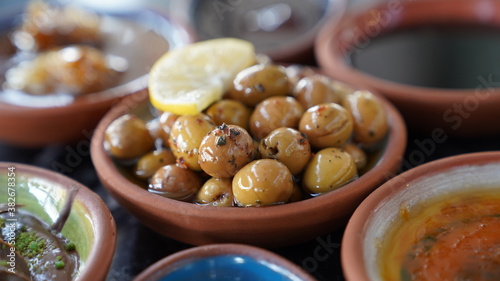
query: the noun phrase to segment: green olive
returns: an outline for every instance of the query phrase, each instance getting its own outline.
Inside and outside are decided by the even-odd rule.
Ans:
[[[290,91],[290,85],[283,66],[273,65],[266,65],[258,64],[245,69],[238,73],[233,82],[233,85],[227,93],[227,98],[238,100],[245,104],[245,105],[253,107],[263,100],[272,96],[287,95]]]
[[[232,177],[244,166],[248,163],[253,160],[255,150],[252,138],[245,129],[235,125],[230,125],[222,124],[207,134],[203,139],[199,147],[198,162],[202,170],[210,176],[218,178],[228,178]]]
[[[209,116],[202,113],[195,115],[183,115],[178,117],[172,126],[168,143],[179,163],[179,164],[184,165],[195,171],[201,171],[201,168],[198,162],[198,155],[199,147],[204,137],[215,128],[215,124]]]
[[[308,192],[313,195],[323,194],[336,189],[348,183],[357,178],[357,172],[356,165],[351,155],[340,148],[325,148],[315,154],[307,166],[303,174],[302,183],[303,188]]]
[[[274,130],[265,138],[260,141],[259,150],[262,158],[271,159],[275,159],[285,164],[292,174],[296,175],[300,173],[308,163],[311,156],[311,148],[306,135],[294,129],[283,127]]]
[[[251,110],[242,103],[238,101],[228,99],[224,99],[216,102],[207,109],[206,114],[212,118],[217,125],[228,124],[238,125],[246,130],[248,130],[249,121],[251,113]]]
[[[341,100],[341,104],[347,96],[355,92],[355,89],[349,85],[344,83],[337,80],[331,80],[331,86],[340,98]]]
[[[352,143],[346,143],[342,148],[352,156],[357,167],[358,171],[363,169],[366,165],[368,160],[368,157],[365,151],[357,145]]]
[[[297,64],[293,64],[289,66],[287,66],[285,71],[289,80],[291,85],[294,86],[303,78],[306,77],[316,75],[316,70],[315,72],[313,68],[306,66]]]
[[[298,128],[300,119],[304,112],[304,109],[302,105],[292,97],[286,96],[277,96],[268,98],[257,105],[250,118],[250,131],[253,137],[259,140],[267,136],[272,130],[282,127]]]
[[[300,131],[306,134],[312,146],[317,148],[336,147],[342,146],[351,137],[353,130],[353,121],[351,116],[346,109],[339,105],[334,103],[328,103],[326,104],[322,104],[309,108],[303,115],[300,120],[299,127]]]
[[[385,110],[382,103],[375,95],[368,91],[357,91],[352,94],[347,96],[343,104],[344,106],[352,116],[354,123],[354,140],[368,147],[372,146],[380,141],[387,133],[389,127]]]
[[[120,117],[115,120],[106,128],[105,135],[105,146],[110,155],[118,159],[127,160],[136,158],[141,156],[154,149],[154,140],[146,126],[146,122],[132,114],[128,114]]]
[[[288,201],[288,203],[291,203],[301,201],[305,199],[306,198],[304,193],[302,189],[299,184],[294,182],[293,187],[292,193]]]
[[[155,172],[151,179],[148,189],[149,192],[173,199],[183,201],[191,201],[201,187],[203,183],[197,173],[189,169],[180,167],[174,164],[170,164],[162,167]]]
[[[144,180],[148,180],[158,169],[165,165],[172,164],[176,164],[176,158],[170,150],[166,149],[159,149],[161,150],[156,150],[148,153],[144,155],[139,159],[134,168],[134,175],[140,179]]]
[[[195,201],[196,204],[217,206],[226,207],[233,206],[234,200],[232,189],[232,179],[227,178],[225,179],[215,178],[211,178],[207,180],[198,192]]]
[[[232,188],[235,200],[237,205],[246,207],[255,206],[264,206],[287,203],[293,191],[293,182],[291,173],[285,165],[277,160],[267,159],[260,159],[252,162],[243,167],[234,177],[232,183]]]
[[[175,114],[168,112],[163,112],[158,119],[159,119],[159,135],[165,145],[167,145],[170,134],[172,127],[176,120],[179,116]]]
[[[322,75],[315,75],[313,76],[305,77],[300,80],[296,85],[293,91],[293,95],[305,108],[309,108],[316,105],[326,103],[340,103],[341,99],[340,95],[336,92],[332,85],[333,85],[333,81],[327,77]]]

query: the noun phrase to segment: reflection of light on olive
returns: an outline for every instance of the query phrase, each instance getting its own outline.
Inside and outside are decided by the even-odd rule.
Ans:
[[[306,191],[313,195],[327,193],[344,185],[357,178],[357,172],[356,165],[351,155],[343,150],[338,148],[325,148],[316,153],[308,164],[304,172],[302,180],[302,185]]]
[[[232,124],[237,125],[247,130],[250,128],[248,126],[251,113],[251,110],[242,103],[240,101],[227,99],[223,99],[214,103],[213,105],[208,108],[206,112],[214,121],[217,125],[228,124]]]
[[[172,126],[168,143],[179,163],[195,171],[201,171],[201,168],[198,162],[198,155],[199,147],[206,134],[214,129],[215,125],[211,118],[205,114],[201,113],[197,115],[183,115],[178,117]]]
[[[273,96],[283,96],[288,94],[290,90],[290,86],[289,81],[286,75],[286,71],[283,66],[275,65],[261,65],[257,64],[239,72],[233,82],[232,88],[227,92],[227,97],[233,99],[238,100],[248,106],[254,106],[266,98]]]
[[[366,153],[362,148],[357,145],[353,143],[346,143],[342,148],[343,150],[347,152],[352,156],[358,170],[358,171],[364,168],[366,165],[368,161],[368,157]]]
[[[163,166],[170,164],[176,164],[176,158],[170,150],[166,149],[160,149],[148,153],[144,155],[139,159],[134,168],[134,175],[141,179],[146,180],[153,176],[156,171]]]
[[[131,159],[142,156],[153,149],[154,145],[154,140],[148,130],[144,121],[131,114],[127,114],[120,117],[112,122],[106,129],[104,138],[105,140],[105,145],[110,154],[117,159]]]
[[[204,183],[202,187],[198,192],[195,199],[195,203],[203,205],[208,205],[225,207],[233,205],[234,198],[232,190],[232,179],[228,178],[211,178]]]
[[[289,199],[292,193],[293,185],[292,175],[286,166],[277,160],[264,159],[253,161],[244,167],[234,176],[232,186],[234,196],[236,203],[240,206],[250,207],[251,206],[263,206],[286,203]]]
[[[301,117],[299,125],[299,130],[306,134],[312,146],[318,148],[335,147],[339,147],[345,143],[350,138],[353,131],[353,121],[347,110],[343,107],[334,103],[326,103],[311,107]]]
[[[261,140],[259,147],[259,151],[262,158],[275,159],[285,164],[292,174],[296,175],[300,173],[308,163],[311,156],[311,150],[309,142],[306,135],[294,129],[283,127],[272,131],[267,137]]]
[[[256,106],[250,118],[250,130],[253,136],[258,139],[262,139],[275,129],[282,127],[298,128],[300,119],[304,112],[304,107],[292,97],[288,96],[276,96],[265,99]]]
[[[195,195],[201,187],[203,183],[197,173],[189,169],[180,167],[174,164],[163,166],[163,167],[156,171],[151,180],[148,190],[149,192],[173,199],[184,201],[190,201]]]
[[[347,96],[344,101],[343,104],[352,117],[354,124],[354,140],[366,146],[371,146],[379,142],[387,133],[389,125],[388,124],[385,110],[379,100],[370,91],[357,91],[352,94]]]
[[[254,152],[255,150],[252,138],[248,132],[239,126],[223,124],[208,133],[203,139],[199,147],[198,158],[198,162],[202,170],[209,175],[218,178],[228,178],[232,177],[245,165],[254,159]]]
[[[341,94],[334,87],[334,81],[326,76],[320,75],[312,75],[314,76],[305,77],[299,80],[295,87],[293,91],[293,95],[305,108],[309,108],[316,105],[326,103],[339,103],[341,99]]]

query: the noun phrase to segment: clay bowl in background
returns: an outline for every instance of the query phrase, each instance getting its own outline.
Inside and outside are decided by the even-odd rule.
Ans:
[[[259,0],[251,1],[211,2],[194,0],[186,1],[172,1],[170,5],[171,17],[185,23],[195,32],[199,40],[205,40],[223,37],[236,37],[252,42],[255,46],[256,52],[267,55],[274,61],[291,63],[314,64],[314,45],[315,39],[320,29],[327,21],[338,20],[344,12],[346,4],[345,0],[288,1]]]
[[[279,247],[299,243],[330,232],[343,226],[358,204],[371,192],[381,184],[397,173],[406,145],[406,128],[400,115],[394,107],[384,99],[382,100],[387,113],[390,129],[379,156],[373,161],[373,167],[367,172],[354,181],[338,189],[326,194],[298,202],[274,206],[249,208],[204,206],[174,200],[153,194],[133,183],[112,160],[104,148],[104,131],[112,121],[125,114],[132,113],[146,120],[151,120],[150,106],[147,89],[130,96],[109,111],[96,128],[91,144],[91,157],[99,177],[106,189],[117,201],[143,224],[163,235],[188,244],[199,245],[214,243],[241,243],[267,247]]]
[[[452,196],[460,191],[471,190],[475,188],[485,188],[498,194],[500,190],[500,151],[465,154],[441,159],[417,167],[407,171],[391,179],[377,189],[362,202],[351,217],[345,231],[342,242],[341,259],[344,275],[348,281],[370,281],[381,280],[378,262],[382,259],[378,254],[381,248],[381,244],[387,236],[387,231],[394,225],[404,220],[400,209],[404,207],[410,213],[415,205],[445,194]]]
[[[491,121],[500,119],[500,90],[495,82],[495,76],[491,77],[486,73],[473,73],[466,78],[477,79],[477,85],[469,89],[452,89],[415,86],[405,83],[398,83],[366,73],[354,67],[349,61],[351,53],[361,51],[370,46],[371,42],[379,36],[397,31],[430,26],[451,26],[466,27],[475,26],[496,29],[500,28],[500,1],[452,0],[423,0],[421,1],[378,1],[379,6],[368,5],[368,8],[354,9],[340,20],[324,26],[317,38],[316,45],[316,52],[318,63],[326,73],[335,78],[348,83],[358,83],[363,84],[386,96],[401,112],[410,130],[428,133],[441,130],[452,136],[464,137],[482,136],[500,133],[500,127],[491,125]],[[401,72],[411,72],[414,65],[401,65]],[[424,63],[432,66],[433,62],[431,57]],[[377,64],[377,68],[384,69],[384,62]],[[463,56],[473,62],[474,57]],[[451,63],[449,67],[453,68],[455,64]],[[421,75],[428,75],[422,71]]]
[[[8,184],[14,183],[14,193],[16,204],[25,205],[20,210],[28,212],[50,225],[56,221],[69,193],[72,188],[78,188],[69,217],[61,231],[62,235],[75,244],[81,261],[77,277],[73,280],[85,281],[90,280],[101,281],[105,280],[115,252],[116,236],[116,229],[115,222],[108,208],[98,195],[79,183],[67,177],[49,170],[22,164],[0,162],[0,184],[5,187],[5,191],[0,192],[0,203],[6,203],[11,202],[9,195],[13,195],[12,190],[7,191]],[[15,181],[9,180],[15,177]]]
[[[73,100],[55,105],[40,106],[40,102],[36,100],[27,100],[15,105],[7,102],[0,102],[0,141],[23,147],[38,147],[58,143],[67,143],[90,138],[91,132],[105,113],[123,97],[147,86],[147,75],[150,68],[155,61],[170,48],[194,42],[192,34],[183,26],[154,11],[146,9],[142,9],[133,12],[118,14],[103,14],[103,26],[102,30],[104,41],[103,49],[108,53],[127,59],[129,64],[128,70],[123,74],[115,87],[99,92],[77,97]],[[0,11],[0,34],[5,34],[14,28],[23,12],[24,6],[22,0],[15,5],[11,5]],[[6,41],[7,37],[0,39]]]
[[[173,254],[162,259],[149,267],[135,278],[134,281],[153,281],[168,280],[172,281],[189,280],[232,280],[251,281],[255,280],[270,281],[278,280],[289,281],[301,280],[302,281],[314,281],[315,279],[308,274],[301,268],[284,258],[272,252],[257,247],[240,244],[212,244],[192,248]]]

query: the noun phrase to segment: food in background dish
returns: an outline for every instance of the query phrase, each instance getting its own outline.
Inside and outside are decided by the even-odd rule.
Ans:
[[[33,1],[27,5],[20,24],[11,33],[9,37],[12,43],[17,49],[12,57],[4,63],[6,68],[2,70],[3,80],[3,95],[9,95],[8,100],[27,94],[32,95],[49,95],[54,94],[76,96],[102,91],[116,85],[121,74],[127,70],[128,62],[123,58],[104,53],[101,48],[104,40],[101,33],[101,20],[99,15],[75,6],[67,5],[53,5],[43,1]],[[10,99],[10,94],[15,96]]]
[[[19,50],[34,52],[43,51],[55,47],[76,44],[84,44],[98,46],[101,42],[99,31],[100,25],[100,19],[98,15],[89,11],[69,5],[65,6],[56,5],[52,5],[44,1],[34,1],[29,3],[23,16],[21,24],[17,27],[12,36],[12,41]]]
[[[248,51],[248,44],[230,38],[203,42],[172,55],[167,54],[153,68],[154,72],[164,70],[168,74],[155,72],[151,82],[155,86],[149,89],[153,106],[170,100],[166,107],[156,108],[160,112],[155,119],[142,121],[141,127],[126,133],[135,136],[146,134],[156,136],[155,147],[141,154],[151,153],[154,149],[172,151],[177,163],[167,163],[149,178],[138,176],[144,188],[167,197],[204,205],[228,206],[229,199],[233,206],[264,206],[282,204],[323,194],[341,187],[355,179],[369,168],[388,132],[387,118],[378,97],[367,91],[356,91],[349,86],[316,73],[312,68],[294,65],[286,67],[275,65],[269,62],[264,65],[257,63],[237,72],[223,71],[227,65],[216,68],[219,73],[232,73],[233,80],[226,79],[223,84],[229,86],[219,98],[214,97],[212,89],[214,81],[203,80],[211,73],[211,57],[206,68],[202,65],[211,53],[201,53],[214,50],[219,43],[223,45],[228,56]],[[157,167],[158,159],[150,156],[152,164],[144,164],[145,159],[136,154],[136,160],[128,158],[126,162],[112,150],[110,139],[133,139],[114,129],[124,119],[139,119],[132,112],[113,121],[106,130],[105,147],[121,168],[132,170],[138,158],[146,167]],[[164,88],[174,67],[170,60],[180,61],[179,53],[190,58],[182,68],[196,70],[196,74],[185,75],[181,84],[190,86],[183,93],[179,86]],[[312,102],[307,109],[293,96],[298,86],[289,81],[306,84],[311,89],[300,94]],[[167,191],[168,184],[186,186],[181,195],[170,195],[173,191]],[[185,172],[192,176],[178,177],[179,183],[170,171],[174,169]],[[202,97],[194,100],[193,96],[205,94],[214,99],[210,104]],[[136,151],[139,144],[130,143],[130,151]],[[197,60],[192,62],[189,52],[195,52]],[[166,108],[176,108],[175,112],[161,111]],[[232,180],[231,192],[228,191],[228,180]],[[225,62],[231,61],[219,52]],[[146,123],[157,123],[147,129]],[[241,67],[240,62],[228,65]],[[348,99],[348,107],[341,106]],[[279,80],[279,85],[274,85],[275,78]],[[245,62],[258,60],[245,58]],[[321,81],[321,83],[310,83],[306,81]],[[324,102],[333,99],[338,103]],[[242,80],[247,90],[243,90]],[[366,136],[376,138],[366,140]],[[193,68],[187,63],[194,63]],[[160,81],[162,76],[167,81]]]
[[[108,58],[99,50],[93,47],[81,45],[73,45],[59,48],[55,48],[39,54],[32,60],[23,61],[7,71],[5,75],[6,80],[5,87],[20,91],[34,95],[44,95],[57,93],[75,95],[82,95],[101,91],[113,85],[117,78],[119,73],[113,66],[113,58]]]
[[[381,274],[384,280],[392,281],[399,280],[500,280],[500,263],[499,259],[500,245],[500,195],[496,192],[478,187],[468,191],[452,192],[417,204],[410,209],[403,204],[400,210],[400,215],[402,222],[392,226],[381,247],[380,258]]]

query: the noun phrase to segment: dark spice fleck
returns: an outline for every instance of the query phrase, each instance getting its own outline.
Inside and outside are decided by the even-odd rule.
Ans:
[[[301,144],[301,145],[306,143],[307,141],[307,135],[305,133],[301,132],[300,133],[301,137],[299,139],[299,144]]]
[[[232,154],[231,159],[228,160],[228,163],[235,167],[237,166],[236,161],[236,159],[234,155],[233,155]]]
[[[271,152],[272,155],[277,155],[279,152],[278,145],[271,147],[269,147],[269,148]]]
[[[230,132],[231,136],[237,136],[241,134],[241,132],[237,130],[233,129],[235,128],[230,128]]]
[[[216,145],[218,146],[222,146],[226,144],[226,140],[224,136],[220,136],[217,138]]]
[[[228,127],[227,124],[224,123],[219,126],[218,127],[219,130],[224,130]]]
[[[264,92],[265,90],[264,86],[262,84],[258,83],[255,85],[256,90],[260,92]]]

